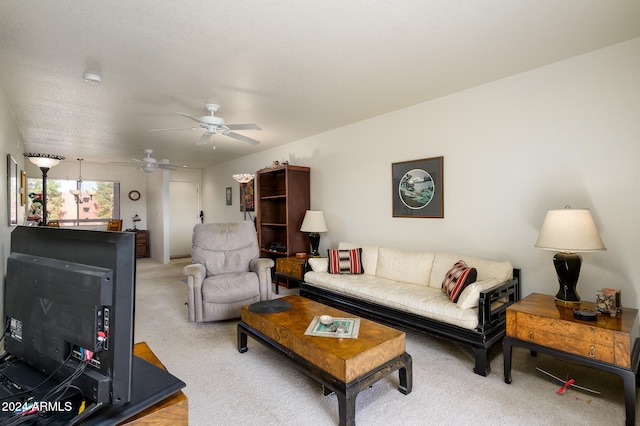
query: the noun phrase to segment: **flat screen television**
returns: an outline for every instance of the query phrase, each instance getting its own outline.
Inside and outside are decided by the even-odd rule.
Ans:
[[[71,385],[80,391],[84,399],[96,406],[125,404],[131,401],[134,315],[135,275],[135,234],[127,232],[107,232],[58,228],[18,226],[11,234],[11,251],[7,263],[4,306],[5,326],[5,348],[7,353],[60,382],[73,378]]]

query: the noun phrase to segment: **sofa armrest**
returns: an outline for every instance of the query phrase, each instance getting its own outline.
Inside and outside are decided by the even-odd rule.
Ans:
[[[187,276],[188,299],[189,315],[189,321],[193,322],[198,321],[202,321],[202,318],[196,318],[196,316],[200,317],[202,314],[202,285],[206,275],[206,269],[204,265],[200,264],[191,264],[183,267],[183,274]]]
[[[271,268],[274,267],[274,263],[273,259],[265,258],[258,258],[250,261],[249,267],[250,271],[254,272],[258,275],[260,294],[260,300],[270,300],[272,296]]]
[[[307,264],[305,268],[305,273],[310,269],[315,272],[328,272],[328,258],[313,258],[313,257],[308,259]]]
[[[482,292],[480,294],[478,310],[478,331],[484,331],[506,320],[506,309],[520,298],[520,269],[513,269],[513,278],[499,286]]]

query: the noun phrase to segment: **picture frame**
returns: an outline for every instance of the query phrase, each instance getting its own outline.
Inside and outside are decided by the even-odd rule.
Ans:
[[[226,187],[226,205],[228,206],[232,205],[232,187]]]
[[[11,154],[7,154],[7,208],[8,226],[14,226],[18,224],[18,211],[19,203],[18,205],[19,186],[20,182],[18,176],[18,165],[16,160]]]
[[[251,212],[255,211],[254,188],[254,180],[244,184],[240,184],[240,212]]]
[[[392,164],[392,207],[393,217],[432,218],[444,218],[443,156],[393,163]]]
[[[20,195],[20,205],[23,206],[26,204],[26,173],[23,169],[21,172]]]

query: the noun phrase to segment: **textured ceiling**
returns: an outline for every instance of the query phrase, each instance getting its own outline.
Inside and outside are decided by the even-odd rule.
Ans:
[[[201,168],[475,86],[640,36],[640,2],[636,0],[569,0],[547,1],[519,0],[405,0],[398,2],[371,0],[217,0],[132,0],[113,2],[90,0],[5,0],[0,3],[0,86],[5,91],[26,145],[24,150],[66,155],[68,159],[83,158],[92,162],[126,161],[142,157],[144,148],[154,149],[154,157]],[[193,123],[175,112],[206,116],[205,101],[221,105],[217,114],[228,123],[257,123],[264,130],[237,132],[263,142],[255,147],[219,134],[207,146],[196,146],[201,131],[147,132],[157,128],[191,127]],[[86,71],[103,74],[101,85],[86,85],[81,76]]]

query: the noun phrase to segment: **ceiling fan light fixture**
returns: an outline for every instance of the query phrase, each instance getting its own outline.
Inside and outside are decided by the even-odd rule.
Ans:
[[[99,74],[87,72],[83,74],[84,81],[89,84],[100,84],[102,81],[102,76]]]
[[[142,165],[141,164],[140,169],[146,173],[151,173],[155,171],[157,167],[157,164],[155,163],[146,163]]]

